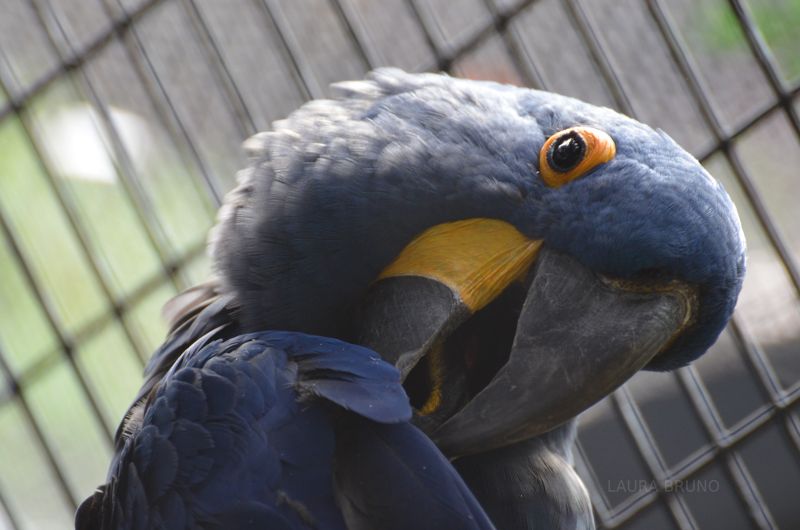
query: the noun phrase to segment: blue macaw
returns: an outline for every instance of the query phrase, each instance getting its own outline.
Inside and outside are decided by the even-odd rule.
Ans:
[[[363,80],[334,85],[336,99],[312,101],[245,144],[251,159],[221,211],[210,244],[217,277],[168,303],[171,332],[146,369],[144,384],[118,429],[115,456],[106,482],[77,510],[78,529],[221,528],[594,528],[590,500],[571,464],[576,415],[612,391],[640,369],[668,370],[685,365],[709,349],[730,317],[743,281],[745,243],[736,210],[722,186],[666,134],[612,111],[548,92],[381,68]]]

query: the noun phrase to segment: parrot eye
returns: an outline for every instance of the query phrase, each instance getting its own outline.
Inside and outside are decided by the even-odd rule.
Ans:
[[[571,131],[562,134],[554,140],[547,152],[547,161],[549,166],[556,171],[564,173],[574,168],[581,162],[585,155],[586,151],[586,145],[580,135],[575,131]]]
[[[539,159],[541,175],[546,184],[552,187],[559,187],[581,176],[598,165],[607,162],[613,158],[616,152],[614,142],[608,134],[595,128],[579,126],[570,128],[559,132],[549,137],[540,151]]]

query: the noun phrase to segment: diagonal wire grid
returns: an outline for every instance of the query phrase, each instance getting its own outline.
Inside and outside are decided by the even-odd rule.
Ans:
[[[68,528],[76,504],[104,479],[113,429],[139,384],[142,365],[165,334],[159,307],[174,294],[208,276],[204,237],[241,161],[240,142],[311,98],[325,97],[329,82],[362,77],[369,68],[388,64],[415,71],[444,70],[459,76],[495,80],[551,90],[612,107],[661,128],[696,155],[731,193],[742,217],[749,244],[750,272],[734,319],[715,347],[693,366],[671,374],[643,374],[583,415],[575,463],[592,496],[599,527],[635,529],[798,528],[800,511],[794,500],[800,488],[800,359],[800,223],[795,209],[800,193],[800,0],[227,0],[4,0],[0,5],[0,523],[0,528]]]

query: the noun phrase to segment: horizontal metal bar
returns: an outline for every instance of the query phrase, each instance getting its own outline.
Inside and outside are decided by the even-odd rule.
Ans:
[[[134,22],[140,18],[157,5],[162,4],[165,0],[144,0],[135,10],[125,13],[112,23],[109,29],[100,34],[70,57],[32,83],[20,93],[9,93],[5,104],[0,109],[0,122],[12,114],[18,112],[27,105],[29,101],[44,91],[52,84],[68,72],[82,65],[98,53],[118,35],[124,33],[130,26]]]
[[[666,473],[661,480],[672,482],[688,481],[712,464],[719,461],[727,453],[735,450],[754,435],[781,418],[789,414],[791,409],[800,402],[800,383],[785,394],[781,404],[767,404],[750,414],[747,420],[742,422],[733,429],[722,429],[718,437],[714,435],[710,444],[705,444],[692,455]],[[636,515],[658,499],[660,495],[672,495],[675,491],[664,489],[661,485],[655,484],[660,487],[660,491],[653,490],[638,494],[628,498],[617,506],[610,509],[597,509],[604,527],[611,529],[616,528],[628,522]],[[693,407],[700,413],[706,407],[693,400]],[[680,374],[688,369],[679,370],[679,377],[687,377]],[[581,449],[584,453],[585,461],[591,462],[585,455],[585,450]],[[690,377],[688,386],[694,385]]]
[[[635,110],[631,100],[624,88],[624,84],[614,69],[610,56],[604,48],[592,25],[584,8],[578,0],[568,0],[564,2],[568,15],[577,29],[592,58],[597,64],[599,70],[619,110],[631,116],[635,116]]]
[[[77,500],[72,493],[65,477],[62,472],[54,453],[38,422],[33,413],[26,397],[23,392],[19,391],[16,396],[20,405],[20,409],[28,424],[32,430],[34,436],[43,449],[45,457],[55,477],[57,489],[69,507],[77,508]],[[0,370],[6,377],[10,381],[14,381],[13,373],[5,360],[4,353],[0,349]],[[14,384],[12,390],[21,390],[18,385]]]
[[[163,272],[176,288],[180,288],[177,279],[163,264],[168,261],[171,250],[161,226],[152,213],[154,206],[139,185],[140,180],[115,125],[108,114],[106,106],[102,102],[91,81],[82,67],[71,71],[80,72],[80,82],[75,83],[80,93],[92,106],[103,123],[104,131],[108,136],[113,153],[114,167],[123,193],[133,205],[133,209],[151,247],[159,257],[159,263]],[[52,35],[53,31],[58,31],[63,40],[67,41],[66,33],[54,13],[50,18],[56,27],[52,30],[46,24],[44,10],[49,8],[40,4],[41,0],[31,0],[40,24],[45,27],[45,31],[52,46],[63,60],[64,56],[57,43],[57,35]],[[127,340],[138,354],[138,359],[143,360],[143,353],[134,333],[123,320],[122,328]],[[96,275],[104,290],[104,294],[116,311],[117,305],[113,303],[113,291],[102,276]],[[75,223],[82,225],[80,214],[76,213]],[[58,196],[62,191],[53,185],[53,190]],[[87,252],[89,260],[94,260],[94,253]],[[65,200],[62,205],[68,210],[70,205]],[[21,121],[25,122],[25,117],[20,115]],[[66,77],[73,78],[71,72]],[[31,141],[36,142],[32,136]]]
[[[775,59],[748,7],[740,0],[728,0],[730,5],[743,31],[746,41],[773,90],[781,102],[797,137],[800,141],[800,118],[792,105],[786,101],[787,93]]]
[[[782,391],[769,360],[745,337],[742,341],[745,356],[772,400],[731,427],[724,427],[702,382],[688,371],[683,386],[696,386],[692,406],[705,420],[714,442],[705,444],[671,468],[667,466],[633,396],[626,389],[612,399],[658,487],[631,497],[616,507],[595,506],[603,526],[615,527],[623,524],[662,498],[676,523],[684,529],[696,524],[684,502],[663,487],[663,482],[689,479],[716,461],[724,464],[756,523],[764,529],[775,525],[735,449],[745,440],[774,422],[782,421],[797,446],[798,430],[790,408],[798,403],[800,385]],[[794,128],[798,130],[793,100],[800,92],[800,84],[786,90],[763,42],[747,12],[737,13],[753,51],[776,92],[777,100],[769,103],[731,131],[723,129],[712,99],[683,43],[670,33],[669,18],[659,18],[663,6],[660,0],[647,1],[681,71],[714,136],[714,144],[698,156],[703,162],[719,152],[724,155],[749,193],[759,201],[757,192],[733,148],[735,141],[776,111],[785,111]],[[113,21],[110,29],[81,49],[63,57],[59,65],[19,93],[10,95],[0,110],[0,120],[23,113],[26,106],[53,82],[71,75],[118,35],[125,38],[126,48],[155,106],[176,118],[177,127],[166,124],[173,137],[183,137],[207,181],[211,178],[181,122],[135,30],[129,32],[131,22],[153,7],[169,0],[148,0],[133,13]],[[12,399],[53,367],[64,356],[71,357],[77,346],[95,336],[116,320],[124,323],[126,313],[164,284],[201,252],[205,245],[199,245],[172,261],[167,253],[160,255],[165,269],[117,299],[109,295],[112,310],[91,320],[64,341],[68,348],[48,352],[11,383]],[[492,13],[492,20],[461,45],[446,52],[438,49],[425,16],[420,13],[414,0],[407,0],[436,59],[427,69],[452,70],[453,64],[498,34],[511,60],[528,85],[542,86],[533,60],[524,57],[510,22],[537,0],[528,0],[505,12],[499,12],[489,0],[484,0]],[[209,61],[241,129],[251,133],[254,121],[215,40],[194,0],[182,0],[203,46],[204,59]],[[633,114],[632,103],[600,39],[581,5],[570,0],[566,6],[620,109]],[[298,85],[305,98],[323,94],[300,53],[276,0],[256,0],[277,30]],[[371,68],[376,63],[367,39],[356,22],[350,0],[330,0],[364,63]],[[792,264],[792,255],[775,228],[765,204],[758,203],[755,210],[798,287],[797,267]],[[134,207],[142,223],[158,231],[158,220],[147,216],[147,200],[134,200]],[[136,186],[137,176],[125,166],[119,170],[129,176],[131,186]],[[125,149],[112,138],[115,150],[124,162]],[[595,473],[579,445],[578,450],[589,473]],[[211,183],[206,191],[218,200],[220,191]],[[50,462],[57,474],[61,473],[54,456]],[[103,107],[98,94],[94,94],[93,105]],[[38,301],[47,310],[46,292]],[[745,10],[739,1],[729,0],[732,6]],[[101,282],[100,270],[93,272]],[[132,187],[131,196],[140,193]],[[32,427],[38,429],[34,417]]]
[[[48,324],[58,341],[86,399],[99,422],[101,417],[99,405],[90,390],[87,381],[77,365],[72,355],[74,345],[65,331],[60,326],[57,312],[48,301],[32,272],[31,266],[21,249],[11,225],[4,212],[0,208],[0,226],[10,249],[20,266],[24,278],[36,300],[42,308]],[[52,176],[45,164],[41,153],[36,146],[32,146],[51,186],[54,185]],[[83,251],[88,253],[85,240],[83,240],[78,226],[74,225],[75,220],[71,218],[70,212],[66,210],[67,217],[76,233]],[[111,435],[100,421],[106,442],[111,443]],[[101,280],[95,263],[91,261],[93,256],[89,255],[90,265],[94,267],[92,272]],[[33,140],[33,136],[27,126],[23,124],[29,137]],[[107,287],[101,284],[101,288],[108,294]],[[60,207],[64,208],[64,204],[60,203]]]
[[[679,373],[679,378],[695,409],[699,414],[701,420],[707,432],[712,438],[714,445],[721,451],[720,456],[727,474],[731,480],[739,497],[749,509],[747,511],[753,523],[761,529],[771,528],[769,521],[771,517],[764,506],[759,505],[757,487],[749,474],[742,472],[741,458],[734,452],[731,443],[722,444],[720,440],[728,435],[720,428],[722,423],[719,412],[711,400],[709,392],[693,367],[689,367]]]
[[[525,47],[521,40],[516,27],[510,24],[508,24],[502,34],[506,48],[515,65],[522,76],[522,79],[526,86],[537,89],[546,90],[546,84],[544,76],[532,57],[525,51]]]
[[[195,33],[200,40],[203,53],[214,72],[221,85],[231,112],[239,129],[239,133],[244,139],[256,133],[255,121],[248,110],[241,92],[235,82],[233,77],[224,60],[219,47],[215,39],[194,0],[181,0],[181,4],[194,27]]]
[[[627,387],[622,387],[611,395],[611,400],[620,416],[638,451],[646,464],[651,475],[656,483],[656,497],[663,496],[673,521],[681,530],[692,529],[696,527],[683,498],[676,496],[664,496],[666,492],[664,485],[668,477],[668,467],[638,405]]]
[[[75,332],[70,343],[73,350],[79,349],[81,345],[89,341],[103,331],[115,320],[119,321],[123,319],[128,311],[132,310],[149,295],[168,282],[163,276],[156,275],[143,282],[131,291],[129,295],[115,303],[115,310],[99,316],[84,325]],[[16,380],[16,388],[25,388],[46,375],[64,354],[62,348],[34,355],[38,360],[30,365]],[[205,242],[192,248],[181,257],[166,266],[176,271],[201,255],[205,250]],[[0,398],[0,406],[4,405],[4,400]],[[13,398],[13,393],[6,398]]]
[[[618,504],[613,506],[608,502],[599,480],[591,465],[591,461],[580,441],[576,441],[575,449],[584,463],[589,472],[590,484],[586,484],[588,489],[601,495],[602,506],[596,501],[592,503],[597,517],[600,521],[603,528],[615,528],[629,520],[655,502],[660,497],[660,493],[655,489],[643,488],[628,496]]]
[[[170,97],[168,92],[158,76],[155,68],[139,36],[136,26],[132,25],[127,33],[122,36],[128,56],[134,66],[135,70],[155,108],[159,109],[159,116],[171,116],[172,120],[164,119],[163,123],[173,138],[183,138],[191,158],[200,170],[203,185],[206,191],[217,207],[221,204],[224,194],[227,190],[223,189],[218,179],[213,175],[211,170],[200,155],[200,151],[193,140]]]
[[[577,0],[568,0],[565,4],[567,13],[595,62],[619,109],[625,113],[635,117],[635,111],[632,101],[625,88],[624,84],[614,68],[610,55],[604,47],[585,11]],[[622,419],[626,429],[633,439],[639,453],[645,461],[649,471],[658,484],[666,471],[666,465],[654,440],[635,402],[629,394],[628,389],[624,388],[613,394],[611,399]],[[683,498],[668,495],[665,499],[669,514],[676,525],[683,530],[696,527]],[[659,485],[652,495],[651,503],[664,494],[663,488]]]
[[[511,25],[507,24],[499,33],[501,40],[503,46],[523,84],[528,87],[542,89],[544,86],[544,81],[538,70],[532,62],[524,60],[521,46],[514,34]],[[493,0],[483,0],[483,3],[495,19],[503,14],[496,6]]]
[[[736,178],[745,191],[762,227],[776,250],[788,275],[797,290],[800,294],[800,269],[794,261],[793,256],[779,230],[773,222],[765,204],[754,184],[754,180],[746,170],[737,153],[732,147],[731,136],[726,134],[716,111],[710,91],[701,78],[700,71],[692,59],[688,48],[679,35],[661,0],[647,0],[650,12],[670,50],[673,60],[686,80],[692,95],[700,108],[706,122],[716,137],[721,150],[731,167]],[[742,339],[741,342],[752,365],[759,375],[765,390],[774,403],[776,393],[780,392],[780,384],[769,363],[759,349],[754,346],[752,341]],[[781,98],[788,98],[788,93],[782,92],[783,86],[777,86],[778,103],[781,107]],[[730,328],[741,337],[741,327],[735,317]]]
[[[662,36],[670,48],[674,60],[686,78],[692,93],[717,138],[717,147],[724,152],[740,181],[751,193],[751,199],[767,231],[771,236],[790,274],[796,269],[786,260],[791,258],[791,254],[783,253],[783,241],[771,221],[753,186],[749,176],[731,149],[731,137],[723,131],[706,90],[694,68],[687,50],[683,47],[659,3],[649,2],[650,11],[662,32]],[[599,67],[617,103],[623,111],[633,115],[633,106],[607,55],[580,5],[574,1],[568,1],[566,7]],[[627,428],[652,474],[657,477],[663,464],[659,457],[658,449],[637,411],[635,403],[629,395],[623,403],[615,393],[613,400]],[[749,476],[735,464],[738,457],[724,453],[722,457],[742,499],[749,507],[753,522],[762,528],[772,528],[772,519]],[[713,405],[705,399],[700,399],[697,392],[690,392],[694,408],[700,412],[709,433],[715,441],[720,439],[720,423],[702,412],[702,408],[713,411]],[[672,503],[668,495],[667,506],[674,521],[682,528],[690,528],[695,526],[688,509],[681,499]],[[644,500],[628,507],[627,519],[664,494],[659,488]],[[700,469],[717,458],[716,452],[723,449],[718,443],[715,451],[706,451],[705,463],[695,459],[695,469]],[[615,514],[603,514],[605,526],[620,524]],[[713,412],[710,416],[719,416]]]
[[[431,23],[418,6],[417,0],[405,0],[405,4],[407,5],[412,16],[422,32],[425,41],[436,59],[436,65],[440,64],[444,59],[442,52],[439,48],[433,36],[433,30],[431,26]],[[446,70],[446,67],[440,67],[439,70]]]
[[[435,64],[429,64],[421,69],[427,71],[435,70],[444,71],[450,71],[455,62],[476,49],[495,34],[502,34],[515,17],[539,0],[525,0],[514,7],[502,13],[498,13],[492,20],[480,29],[470,38],[453,50],[449,51],[437,50],[434,44],[433,48],[436,59]],[[425,20],[424,16],[412,1],[410,5],[415,6],[414,12],[419,20]],[[421,28],[430,37],[428,24],[421,24]]]

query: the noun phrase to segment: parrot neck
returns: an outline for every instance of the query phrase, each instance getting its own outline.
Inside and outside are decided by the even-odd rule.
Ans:
[[[581,530],[591,530],[595,528],[590,500],[586,489],[572,466],[571,448],[575,437],[576,419],[539,437],[487,452],[460,458],[455,461],[454,465],[477,498],[497,528],[573,528]]]

